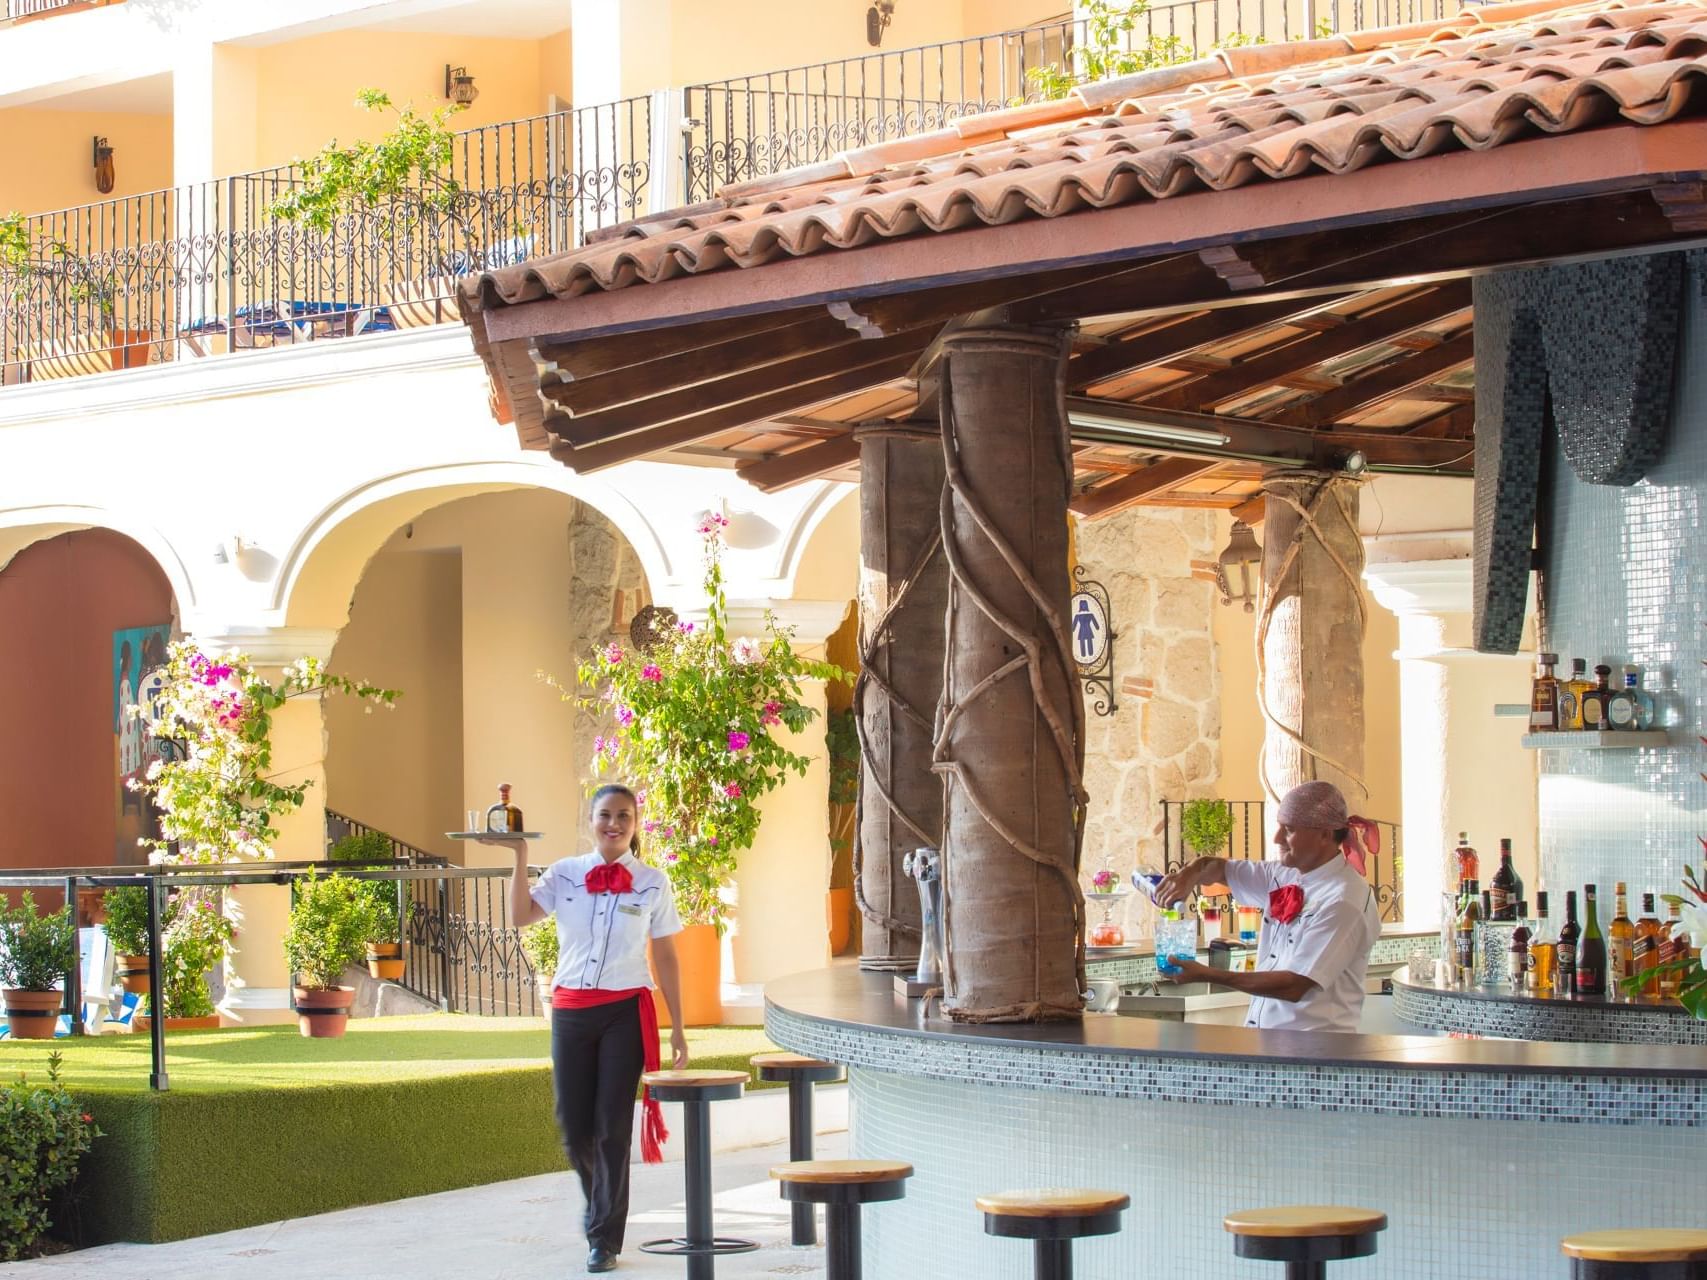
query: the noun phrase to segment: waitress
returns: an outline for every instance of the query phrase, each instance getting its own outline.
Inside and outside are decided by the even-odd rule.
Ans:
[[[555,914],[560,958],[553,977],[551,1045],[557,1120],[569,1161],[579,1177],[586,1203],[587,1272],[609,1272],[622,1248],[627,1217],[634,1099],[642,1072],[659,1069],[659,1037],[646,946],[671,1017],[673,1068],[686,1067],[689,1049],[682,1027],[678,961],[673,936],[682,929],[666,874],[638,860],[637,805],[633,791],[621,785],[605,785],[592,796],[589,820],[595,851],[553,862],[529,890],[525,844],[493,836],[483,842],[511,847],[516,857],[508,904],[516,927],[522,928]],[[641,1152],[648,1163],[659,1163],[665,1133],[660,1105],[645,1097]]]

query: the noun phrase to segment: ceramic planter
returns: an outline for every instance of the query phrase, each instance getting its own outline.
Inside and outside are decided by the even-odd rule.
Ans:
[[[115,956],[115,976],[120,980],[125,991],[132,994],[143,995],[150,993],[149,960],[147,955],[121,955]]]
[[[718,1025],[722,1019],[721,988],[721,941],[713,925],[690,925],[674,936],[680,974],[684,1026]],[[656,1003],[660,1025],[669,1025],[669,1010],[660,993]]]
[[[164,1025],[167,1031],[218,1029],[222,1024],[218,1014],[190,1017],[166,1017]],[[149,1015],[136,1015],[133,1019],[134,1030],[138,1033],[146,1033],[151,1030],[152,1020]]]
[[[14,1039],[52,1039],[58,1016],[64,1005],[64,994],[59,991],[35,991],[16,989],[6,989],[3,995],[10,1035]]]
[[[355,993],[354,987],[342,986],[328,989],[293,988],[300,1032],[304,1037],[319,1038],[334,1038],[343,1036],[346,1030],[349,1012]]]
[[[380,944],[370,943],[367,947],[367,965],[371,976],[376,980],[400,981],[404,973],[403,944],[398,942]]]

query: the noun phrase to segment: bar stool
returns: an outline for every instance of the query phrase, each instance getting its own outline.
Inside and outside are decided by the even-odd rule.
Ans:
[[[686,1195],[686,1233],[683,1237],[657,1239],[640,1244],[641,1252],[686,1257],[688,1280],[714,1280],[716,1255],[752,1252],[759,1247],[755,1241],[713,1235],[710,1157],[710,1103],[741,1098],[748,1076],[746,1072],[711,1070],[665,1070],[645,1073],[641,1079],[658,1101],[683,1103]]]
[[[1121,1213],[1130,1205],[1130,1196],[1118,1192],[1088,1189],[1036,1189],[1005,1192],[977,1197],[976,1206],[985,1214],[984,1231],[990,1235],[1033,1240],[1035,1280],[1071,1280],[1073,1272],[1072,1241],[1077,1238],[1118,1233],[1121,1228]]]
[[[791,1162],[812,1161],[814,1144],[813,1083],[838,1079],[841,1074],[841,1065],[788,1052],[772,1052],[752,1056],[751,1063],[763,1081],[787,1083],[789,1094],[789,1157]],[[798,1247],[810,1247],[817,1243],[815,1218],[811,1203],[796,1202],[791,1206],[792,1218],[791,1244]]]
[[[828,1280],[861,1280],[861,1205],[899,1199],[905,1196],[905,1180],[915,1172],[909,1163],[875,1160],[796,1161],[771,1169],[771,1177],[780,1183],[781,1196],[796,1208],[824,1204],[826,1215],[826,1267]]]
[[[1572,1280],[1707,1280],[1707,1231],[1688,1229],[1628,1229],[1578,1233],[1562,1240],[1561,1251],[1571,1259]]]
[[[1235,1236],[1235,1255],[1241,1257],[1286,1263],[1286,1280],[1326,1280],[1325,1262],[1375,1255],[1377,1248],[1376,1234],[1387,1227],[1387,1216],[1382,1212],[1352,1207],[1310,1205],[1234,1211],[1224,1217],[1224,1229]]]

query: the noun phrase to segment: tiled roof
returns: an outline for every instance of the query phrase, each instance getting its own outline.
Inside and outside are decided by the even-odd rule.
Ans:
[[[1066,99],[961,118],[950,128],[850,151],[825,162],[723,189],[716,200],[627,225],[576,251],[486,273],[464,287],[470,304],[486,309],[863,246],[874,241],[1038,218],[1322,172],[1335,174],[1462,149],[1485,150],[1525,137],[1619,125],[1651,125],[1707,110],[1707,0],[1638,5],[1522,0],[1468,8],[1451,19],[1314,40],[1226,49],[1195,61],[1081,87]]]

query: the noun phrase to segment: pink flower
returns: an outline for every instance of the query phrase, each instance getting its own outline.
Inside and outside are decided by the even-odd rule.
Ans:
[[[686,621],[677,623],[677,628],[680,634],[685,635],[691,634],[695,628],[695,624],[689,621]]]
[[[717,837],[713,836],[707,838],[707,843],[712,846],[716,846],[718,842]]]
[[[775,701],[767,701],[764,705],[761,717],[761,723],[766,726],[772,726],[782,723],[778,714],[781,704]]]
[[[725,796],[729,798],[739,798],[742,794],[742,790],[739,784],[734,782],[724,784],[722,789]]]
[[[666,826],[663,831],[663,834],[666,839],[674,839],[676,832],[674,826]]]
[[[750,744],[750,737],[747,733],[739,731],[731,731],[728,735],[727,744],[728,750],[733,753],[738,753],[747,749]]]
[[[648,819],[643,822],[643,830],[649,834],[657,830],[657,823],[653,820]]]
[[[635,714],[632,709],[625,706],[620,706],[616,709],[615,718],[622,727],[628,727],[632,725],[635,718]]]
[[[607,663],[614,665],[619,664],[624,660],[624,650],[614,642],[608,645],[604,655]]]
[[[596,736],[593,745],[593,749],[595,756],[603,754],[605,747],[605,739],[601,736]]]
[[[661,681],[663,677],[661,670],[656,664],[649,663],[643,667],[641,674],[643,679],[653,682]]]
[[[673,864],[678,861],[678,855],[674,852],[666,854],[666,862]]]

